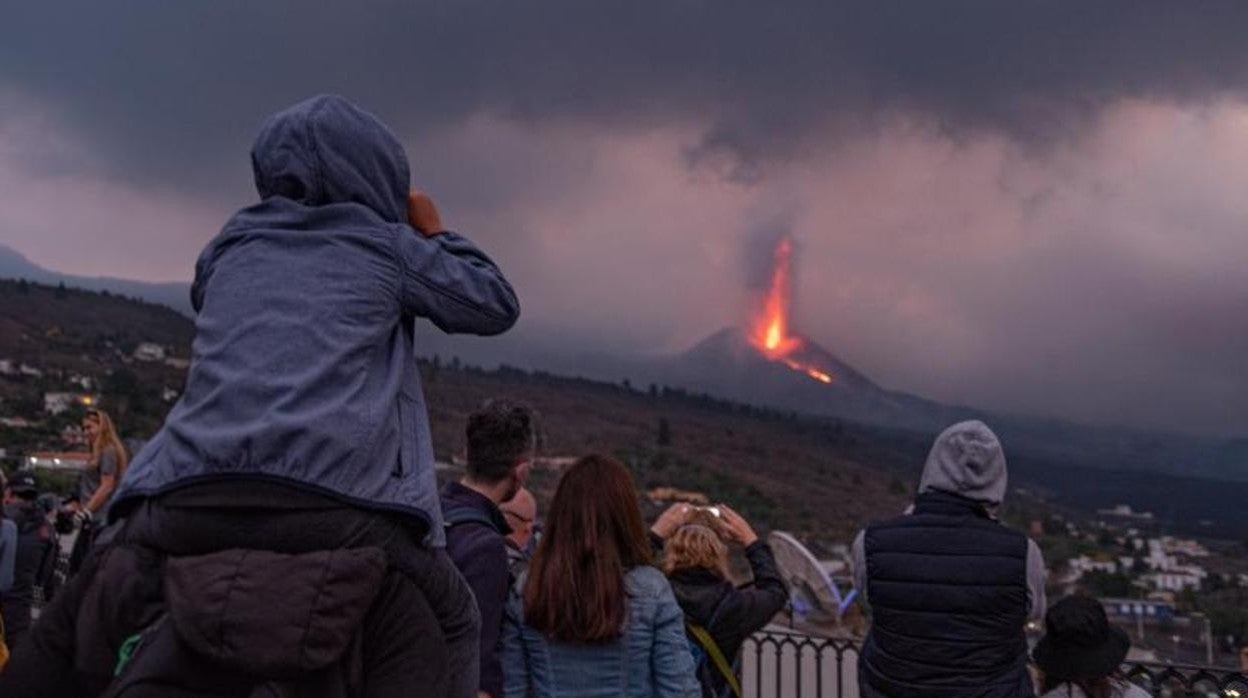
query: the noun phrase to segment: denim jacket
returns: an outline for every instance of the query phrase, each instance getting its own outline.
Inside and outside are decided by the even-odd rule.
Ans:
[[[488,335],[506,331],[520,311],[515,294],[495,263],[465,239],[450,233],[425,238],[406,224],[409,167],[401,145],[379,121],[340,97],[322,96],[301,103],[269,118],[251,151],[256,183],[262,201],[237,213],[199,257],[192,291],[196,331],[185,391],[154,438],[135,456],[114,497],[114,513],[124,510],[126,500],[153,496],[200,481],[227,478],[262,479],[294,485],[366,508],[409,514],[424,525],[431,545],[444,542],[427,415],[415,360],[414,322],[425,318],[444,331]]]
[[[521,597],[525,576],[517,580],[509,600],[503,626],[503,658],[506,698],[523,698],[528,694],[538,698],[665,698],[670,697],[697,698],[700,694],[684,626],[684,618],[668,582],[659,570],[645,566],[635,568],[626,574],[625,588],[629,598],[627,617],[623,635],[614,642],[597,645],[576,645],[552,641],[524,623]]]

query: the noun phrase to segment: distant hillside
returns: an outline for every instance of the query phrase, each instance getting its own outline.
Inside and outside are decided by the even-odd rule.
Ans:
[[[793,530],[822,541],[845,540],[864,522],[899,512],[909,503],[934,431],[892,429],[720,399],[662,385],[610,383],[505,367],[489,371],[434,357],[421,362],[435,451],[443,461],[462,453],[464,420],[469,412],[489,397],[509,396],[531,403],[541,413],[545,434],[544,455],[573,456],[596,450],[618,454],[628,462],[643,487],[666,485],[700,491],[738,506],[762,525]],[[149,437],[170,405],[160,397],[165,388],[181,390],[185,373],[176,368],[131,357],[138,342],[163,344],[174,356],[187,357],[194,328],[188,319],[167,308],[106,294],[0,281],[0,358],[45,368],[41,378],[0,377],[0,417],[25,409],[40,419],[42,391],[61,390],[72,372],[90,376],[100,384],[104,406],[117,414],[126,436]],[[1095,470],[1068,459],[1018,448],[1014,434],[1003,433],[1012,486],[1028,488],[1058,506],[1076,506],[1085,512],[1122,503],[1154,512],[1167,530],[1242,538],[1248,535],[1248,521],[1242,514],[1248,485],[1142,472]],[[0,429],[0,446],[15,454],[26,448],[56,446],[58,421],[52,420],[38,433]],[[549,495],[556,475],[548,472],[537,475],[537,489]]]
[[[135,298],[169,307],[187,316],[192,314],[189,296],[189,283],[151,283],[107,277],[88,277],[69,275],[45,269],[35,264],[14,249],[0,244],[0,279],[21,279],[51,285],[64,284],[68,287],[98,291],[107,291],[112,294]]]
[[[879,466],[882,461],[902,463],[896,456],[881,456],[868,464],[840,452],[835,444],[852,445],[858,439],[836,425],[808,426],[789,416],[656,388],[653,394],[604,383],[513,370],[487,371],[422,361],[436,453],[447,461],[463,448],[463,425],[467,414],[488,398],[507,394],[530,403],[543,414],[546,455],[577,455],[596,450],[617,454],[631,464],[642,486],[672,485],[728,501],[765,523],[827,537],[846,538],[864,520],[903,509],[910,493],[897,473]],[[39,368],[41,378],[0,377],[0,416],[22,416],[43,419],[41,397],[44,391],[77,389],[67,383],[71,375],[89,376],[98,386],[103,406],[115,414],[127,437],[149,438],[170,405],[158,397],[166,386],[181,390],[185,372],[159,363],[136,361],[131,355],[141,341],[163,345],[173,356],[188,357],[194,328],[189,319],[168,308],[107,293],[13,281],[0,281],[0,359]],[[59,448],[59,426],[75,421],[68,417],[49,420],[37,445],[30,436],[0,427],[0,447]],[[670,443],[659,444],[659,420],[666,420]],[[555,477],[550,472],[537,478],[549,495]]]
[[[94,292],[69,287],[0,279],[0,357],[46,361],[51,360],[82,361],[82,354],[98,353],[106,343],[131,351],[139,342],[149,342],[181,348],[184,357],[189,355],[189,345],[194,333],[193,325],[189,318],[163,305],[126,298],[107,292]]]
[[[9,363],[11,375],[0,376],[0,415],[43,420],[43,394],[50,392],[104,393],[105,407],[143,433],[157,427],[168,407],[165,390],[180,391],[184,382],[184,370],[161,361],[142,361],[134,358],[135,349],[144,342],[160,346],[171,358],[188,360],[194,329],[190,319],[165,306],[137,301],[111,294],[21,281],[0,280],[0,359]],[[49,433],[78,417],[74,412],[44,421],[41,428]],[[35,371],[29,375],[20,373],[23,365]],[[24,433],[23,439],[39,437]]]

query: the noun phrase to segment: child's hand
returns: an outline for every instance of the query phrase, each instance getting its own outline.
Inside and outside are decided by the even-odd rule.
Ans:
[[[427,237],[431,237],[446,232],[438,212],[430,196],[420,190],[413,190],[409,193],[408,202],[408,222],[416,230]]]

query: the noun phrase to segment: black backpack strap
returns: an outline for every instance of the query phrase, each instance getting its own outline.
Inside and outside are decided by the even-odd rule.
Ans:
[[[444,527],[448,529],[464,523],[474,523],[486,526],[498,533],[502,533],[497,524],[487,513],[471,506],[455,506],[443,508]]]
[[[707,662],[724,681],[729,695],[739,698],[742,694],[740,684],[736,674],[736,657],[730,658],[726,657],[712,636],[711,631],[727,604],[734,591],[730,590],[722,596],[715,606],[705,625],[695,623],[690,620],[686,620],[686,627],[687,635],[693,639],[702,649],[706,656]]]
[[[688,634],[692,636],[706,654],[710,663],[722,679],[735,698],[740,698],[742,694],[741,688],[733,667],[711,636],[706,627],[688,622],[686,626]]]

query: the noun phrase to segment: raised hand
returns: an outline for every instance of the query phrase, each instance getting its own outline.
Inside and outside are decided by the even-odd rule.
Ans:
[[[408,197],[408,222],[416,230],[427,237],[431,237],[445,232],[440,216],[432,199],[429,195],[419,190],[412,190]]]
[[[659,517],[651,527],[651,531],[661,538],[666,539],[672,535],[678,528],[686,523],[694,512],[695,508],[686,503],[678,502],[668,507]]]
[[[749,546],[758,540],[758,536],[746,520],[727,505],[719,504],[720,517],[725,529],[734,541],[744,546]]]

